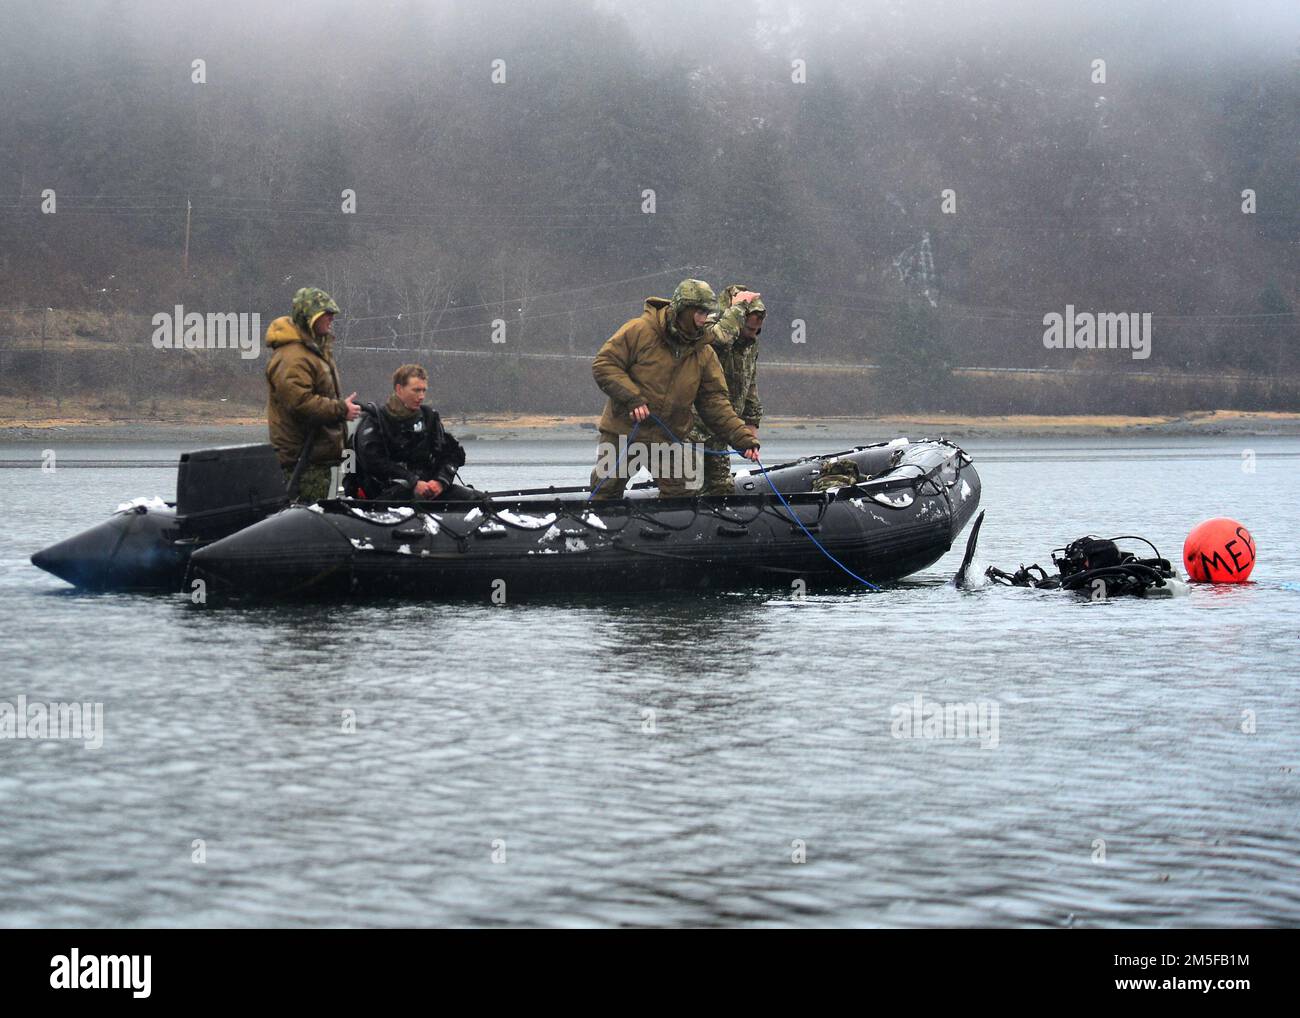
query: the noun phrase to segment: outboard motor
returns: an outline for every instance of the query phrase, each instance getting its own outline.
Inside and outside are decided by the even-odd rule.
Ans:
[[[289,500],[286,492],[284,476],[273,447],[267,444],[222,447],[182,454],[178,465],[176,515],[178,524],[186,536],[198,537],[217,532],[228,535],[286,507]]]
[[[79,587],[95,590],[181,590],[192,551],[231,534],[285,508],[289,502],[283,474],[273,447],[266,443],[215,448],[181,454],[178,467],[176,503],[138,499],[121,507],[110,519],[82,533],[38,552],[30,558],[33,564]]]

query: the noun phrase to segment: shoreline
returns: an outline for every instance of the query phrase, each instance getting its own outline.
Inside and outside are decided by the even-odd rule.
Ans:
[[[816,437],[855,442],[893,436],[971,438],[1210,436],[1300,436],[1300,413],[1217,411],[1162,416],[1076,415],[1053,417],[1038,415],[992,415],[986,416],[927,414],[838,417],[765,417],[759,436],[766,439]],[[12,407],[0,408],[0,441],[58,438],[78,441],[255,442],[266,441],[266,424],[259,412],[233,411],[202,404],[184,408],[188,413],[152,418],[117,417],[105,419],[77,412],[71,405],[67,416],[25,419]],[[595,440],[597,415],[456,414],[444,420],[449,430],[463,441],[538,440]]]

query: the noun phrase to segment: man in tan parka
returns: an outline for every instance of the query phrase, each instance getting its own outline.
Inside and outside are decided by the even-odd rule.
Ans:
[[[340,310],[330,296],[321,289],[306,286],[294,294],[291,316],[278,317],[267,326],[266,345],[272,353],[265,372],[269,387],[267,412],[270,437],[287,480],[291,477],[308,436],[314,436],[299,483],[298,499],[312,502],[329,494],[332,468],[340,465],[343,457],[345,422],[356,419],[360,412],[354,393],[342,400],[338,371],[332,353],[332,320]]]
[[[593,377],[608,397],[599,425],[598,465],[590,480],[597,500],[621,498],[627,482],[626,461],[636,453],[653,464],[673,459],[655,453],[686,440],[696,411],[712,432],[756,462],[759,447],[753,432],[733,411],[719,361],[710,344],[709,317],[716,309],[716,297],[707,283],[689,278],[678,285],[671,300],[648,297],[641,316],[624,324],[602,347],[593,361]],[[685,477],[652,467],[662,498],[686,495]],[[740,294],[741,299],[722,317],[738,330],[748,305]],[[651,415],[657,416],[672,433],[668,435]],[[633,444],[625,441],[635,427],[637,431]],[[620,470],[609,469],[617,457]],[[690,452],[690,446],[679,446],[679,452]]]

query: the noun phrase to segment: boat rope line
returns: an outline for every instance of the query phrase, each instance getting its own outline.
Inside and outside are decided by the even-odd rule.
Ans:
[[[771,480],[770,473],[760,460],[755,460],[773,492],[798,526],[823,555],[843,572],[871,590],[879,592],[881,588],[860,576],[841,562],[829,552],[803,522]],[[664,421],[651,412],[648,417],[655,421],[672,441],[678,444],[684,444],[673,432]],[[744,454],[730,450],[717,452],[706,449],[704,453],[713,455],[742,456]],[[640,425],[639,421],[631,434],[634,436]]]
[[[689,556],[618,544],[619,549],[634,554],[695,564],[702,562],[712,564],[716,563],[736,569],[753,570],[797,577],[806,577],[808,571],[804,569],[796,569],[774,566],[761,563],[740,563],[733,560],[727,560],[710,557]]]
[[[634,424],[622,451],[621,449],[615,461],[614,475],[617,474],[618,469],[621,465],[624,453],[631,445],[643,422],[637,420]],[[588,502],[592,501],[600,488],[609,478],[602,478],[592,489],[587,499]],[[660,419],[652,415],[657,422]]]
[[[858,575],[842,563],[829,552],[804,524],[794,512],[784,497],[775,486],[765,468],[764,473],[773,492],[790,513],[804,533],[821,552],[829,560],[845,573],[873,591],[878,592],[882,589]],[[763,467],[760,459],[759,466]]]
[[[581,504],[585,507],[580,515],[570,512],[559,502],[546,506],[559,518],[573,519],[591,530],[605,530],[618,545],[618,537],[635,519],[667,531],[683,531],[691,528],[702,510],[727,523],[745,527],[768,511],[785,523],[796,525],[823,556],[849,577],[871,590],[879,592],[881,588],[853,571],[830,552],[811,531],[772,480],[769,469],[759,460],[755,460],[770,489],[788,515],[783,515],[772,506],[760,505],[754,515],[746,519],[740,519],[722,512],[721,507],[694,505],[691,521],[681,526],[673,526],[629,502],[627,519],[623,526],[613,529],[593,523],[589,518],[591,501],[607,477],[600,480]],[[489,498],[478,505],[483,514],[472,528],[461,534],[441,520],[439,526],[461,545],[491,520],[514,529],[537,529],[500,516]],[[927,470],[919,464],[905,464],[919,469],[912,486],[919,494],[927,483],[934,489],[933,495],[946,496],[945,486],[934,476],[938,468]],[[646,419],[655,421],[673,444],[686,445],[659,416],[650,413]],[[631,445],[643,422],[636,422],[628,436],[625,448],[616,458],[615,471],[621,464],[626,447]],[[820,523],[829,505],[829,500],[823,493],[816,522]],[[706,450],[705,455],[744,456],[733,450]],[[677,558],[670,553],[649,551],[645,549],[628,549],[658,557]],[[748,568],[766,569],[775,572],[788,572],[784,569],[752,565]]]

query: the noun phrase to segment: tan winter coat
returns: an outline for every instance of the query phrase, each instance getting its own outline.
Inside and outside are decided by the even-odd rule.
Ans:
[[[740,451],[757,446],[752,430],[734,413],[723,373],[711,344],[708,330],[702,330],[694,341],[675,342],[669,338],[669,301],[653,297],[646,300],[642,316],[626,323],[603,345],[593,361],[593,377],[609,398],[599,423],[600,430],[626,436],[633,428],[630,411],[643,403],[669,426],[674,436],[685,441],[692,426],[694,408],[712,432]],[[661,430],[649,419],[638,432],[638,437],[650,438]]]
[[[273,320],[266,332],[266,346],[273,352],[265,370],[269,387],[267,413],[270,438],[282,466],[291,467],[295,464],[308,434],[318,428],[307,465],[336,465],[342,460],[347,409],[341,397],[338,371],[327,344],[323,348],[311,334],[288,315]]]

